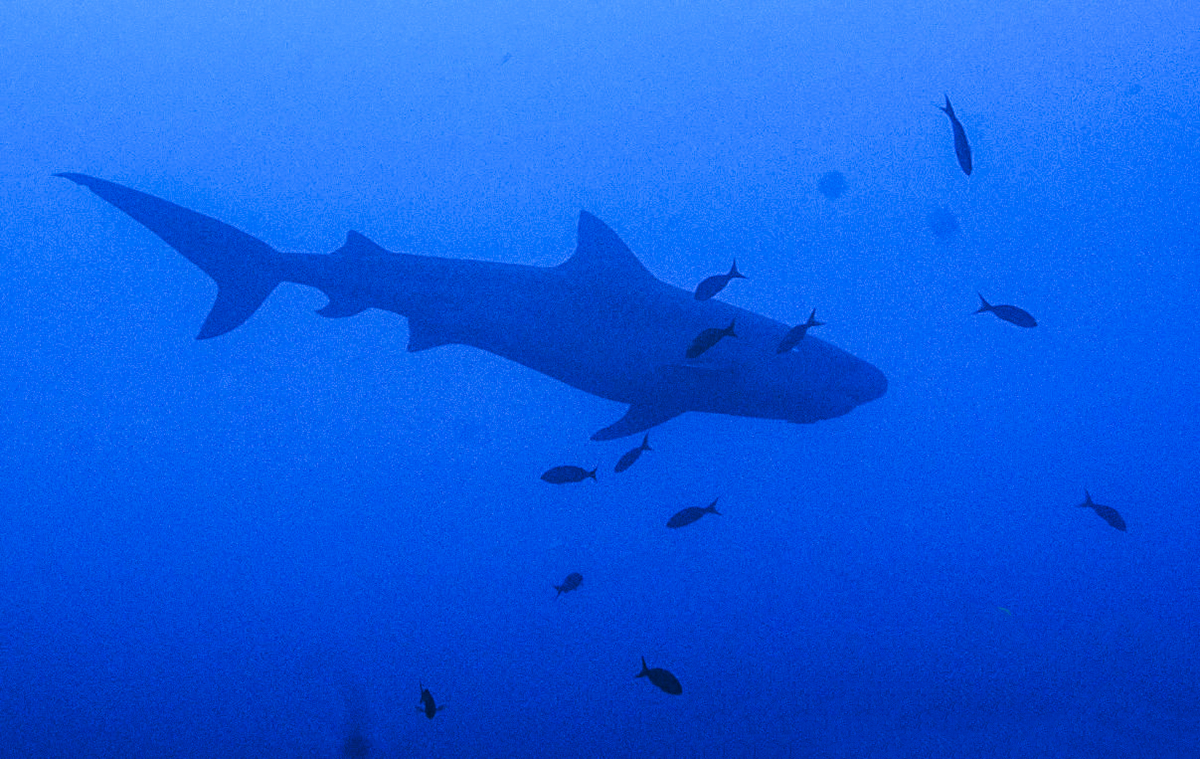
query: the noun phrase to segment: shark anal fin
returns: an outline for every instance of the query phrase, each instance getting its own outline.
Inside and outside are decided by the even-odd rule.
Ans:
[[[657,406],[633,404],[620,420],[598,431],[591,436],[591,440],[602,441],[616,439],[640,433],[680,415],[683,411],[677,409]]]
[[[407,348],[408,352],[417,352],[458,342],[438,325],[420,317],[410,316],[408,320],[409,336]]]

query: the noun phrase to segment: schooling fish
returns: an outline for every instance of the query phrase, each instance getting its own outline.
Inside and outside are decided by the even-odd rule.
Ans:
[[[565,592],[569,592],[578,588],[583,580],[582,575],[578,573],[570,573],[564,580],[561,585],[552,586],[558,591],[556,597]]]
[[[679,695],[683,692],[681,685],[676,677],[665,669],[657,668],[652,669],[647,667],[644,657],[642,657],[642,671],[634,677],[647,677],[650,682],[665,692],[672,695]]]
[[[436,706],[434,699],[430,691],[419,684],[421,690],[420,705],[417,707],[418,711],[423,711],[427,718],[433,719],[437,712],[445,708],[444,706]]]
[[[653,450],[648,443],[648,434],[646,434],[640,446],[630,450],[621,456],[614,469],[616,473],[623,472],[632,466],[640,457],[643,452]]]
[[[806,323],[795,326],[784,337],[777,349],[777,354],[785,353],[789,351],[799,343],[805,336],[809,328],[824,325],[824,323],[815,320],[815,309],[813,309]]]
[[[990,305],[981,294],[977,293],[982,304],[975,314],[991,312],[1003,320],[1024,328],[1032,328],[1037,326],[1037,322],[1031,314],[1018,307],[1010,305]]]
[[[683,509],[671,517],[667,524],[667,528],[679,528],[691,524],[707,514],[721,515],[715,508],[718,499],[714,500],[707,508],[691,507]]]
[[[577,466],[567,465],[552,468],[541,475],[541,479],[546,482],[553,484],[563,484],[580,482],[588,478],[596,479],[597,468],[589,471]]]
[[[1094,503],[1091,498],[1089,493],[1085,489],[1085,502],[1077,505],[1080,507],[1087,507],[1091,508],[1110,525],[1116,529],[1125,532],[1127,528],[1126,523],[1120,515],[1114,508],[1104,505]]]
[[[736,337],[734,330],[736,320],[732,320],[727,329],[711,328],[703,330],[693,341],[686,353],[687,358],[692,359],[698,357],[708,350],[725,337]]]
[[[972,171],[972,161],[971,150],[964,129],[954,112],[949,99],[945,95],[945,106],[940,108],[950,119],[952,126],[955,150],[958,162],[965,174],[969,176]]]
[[[701,301],[710,299],[726,287],[731,280],[738,278],[747,278],[739,272],[736,265],[735,259],[729,272],[725,274],[711,276],[703,280],[696,288],[694,295],[695,300]]]

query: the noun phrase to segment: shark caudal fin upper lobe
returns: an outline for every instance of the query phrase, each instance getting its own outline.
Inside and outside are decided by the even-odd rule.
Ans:
[[[237,328],[253,314],[282,280],[277,271],[280,254],[267,244],[227,224],[156,197],[110,182],[78,173],[55,174],[87,188],[147,228],[209,275],[218,285],[217,298],[197,337],[202,340],[218,336]]]

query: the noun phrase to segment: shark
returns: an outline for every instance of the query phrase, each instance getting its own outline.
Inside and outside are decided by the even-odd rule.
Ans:
[[[390,252],[356,231],[349,232],[343,245],[331,253],[284,252],[226,223],[130,187],[79,173],[55,174],[86,188],[148,229],[206,273],[217,285],[216,299],[196,338],[203,340],[222,336],[248,321],[278,285],[287,281],[319,289],[329,300],[317,313],[326,318],[347,318],[374,307],[407,318],[409,353],[457,344],[475,347],[515,362],[590,394],[629,405],[623,417],[591,435],[593,440],[611,440],[641,433],[690,411],[810,424],[837,417],[887,393],[887,378],[878,368],[827,342],[810,336],[782,354],[776,350],[790,329],[783,323],[715,299],[698,301],[693,293],[658,280],[610,227],[586,210],[579,214],[577,248],[562,264],[544,267]],[[687,358],[688,347],[701,331],[737,321],[737,332],[694,359]]]

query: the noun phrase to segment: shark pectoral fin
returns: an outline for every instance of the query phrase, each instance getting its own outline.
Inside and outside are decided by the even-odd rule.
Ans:
[[[449,335],[447,330],[437,323],[415,316],[410,316],[408,320],[409,332],[409,339],[407,347],[408,352],[417,352],[458,342]]]
[[[613,424],[598,431],[591,436],[591,440],[602,441],[616,439],[640,433],[680,415],[684,410],[671,407],[633,404],[622,418]]]
[[[354,316],[371,307],[352,297],[330,296],[328,304],[317,311],[319,315],[329,318],[341,318]]]

